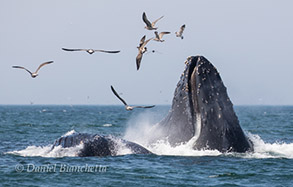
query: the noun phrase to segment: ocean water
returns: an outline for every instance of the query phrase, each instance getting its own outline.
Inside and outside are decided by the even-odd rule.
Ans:
[[[209,186],[293,186],[293,106],[235,106],[235,110],[238,116],[242,128],[252,140],[256,150],[252,153],[221,153],[215,150],[193,150],[190,142],[174,147],[163,141],[158,142],[150,147],[145,145],[155,155],[134,155],[128,150],[121,150],[118,156],[98,157],[75,157],[81,147],[67,148],[60,148],[50,151],[52,145],[56,139],[63,135],[79,132],[117,136],[144,145],[147,137],[152,135],[147,132],[168,113],[169,106],[157,106],[153,109],[126,111],[123,106],[39,106],[35,105],[21,106],[8,106],[0,105],[0,186],[66,186],[70,185],[117,186]]]

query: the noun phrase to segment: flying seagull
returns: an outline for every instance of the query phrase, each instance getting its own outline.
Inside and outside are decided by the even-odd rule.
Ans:
[[[185,28],[185,24],[181,26],[179,31],[177,32],[175,32],[176,36],[177,37],[181,37],[182,40],[184,38],[183,35],[182,35]]]
[[[142,17],[142,18],[146,25],[145,28],[148,30],[154,30],[158,29],[156,28],[155,27],[156,22],[163,18],[165,16],[162,16],[153,22],[152,23],[148,20],[146,15],[144,11]]]
[[[161,32],[159,33],[156,31],[154,32],[156,37],[152,40],[154,40],[160,42],[164,42],[164,40],[162,40],[163,35],[168,34],[170,34],[170,32]]]
[[[85,51],[89,53],[89,54],[93,54],[94,52],[98,52],[113,53],[118,53],[121,51],[113,51],[101,50],[87,49],[72,49],[62,48],[62,50],[67,51]]]
[[[139,70],[143,54],[147,51],[147,47],[145,47],[148,42],[154,38],[151,38],[145,41],[146,35],[145,35],[141,38],[139,46],[137,47],[138,49],[138,54],[136,58],[137,71],[138,70]]]
[[[47,61],[49,62],[45,62],[40,65],[35,72],[32,73],[32,72],[25,68],[21,66],[11,66],[14,68],[24,69],[25,70],[29,73],[30,73],[31,77],[34,78],[38,76],[38,71],[41,70],[39,69],[45,65],[53,63],[53,61]]]
[[[113,93],[117,96],[119,100],[121,100],[124,105],[125,105],[125,109],[129,111],[129,110],[133,110],[135,108],[151,108],[155,106],[156,105],[146,106],[131,106],[127,105],[127,104],[118,94],[113,87],[112,85],[111,88],[111,89]]]

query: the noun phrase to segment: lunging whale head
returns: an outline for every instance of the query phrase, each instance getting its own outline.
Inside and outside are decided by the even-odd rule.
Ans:
[[[178,83],[175,91],[171,110],[169,112],[166,118],[161,121],[158,126],[163,133],[163,137],[167,137],[169,142],[174,145],[189,141],[192,137],[194,140],[194,149],[216,149],[222,152],[232,151],[235,152],[245,152],[253,149],[251,143],[247,138],[240,127],[238,119],[233,109],[233,105],[228,96],[227,91],[216,68],[203,56],[195,56],[193,57],[188,57],[185,69]]]

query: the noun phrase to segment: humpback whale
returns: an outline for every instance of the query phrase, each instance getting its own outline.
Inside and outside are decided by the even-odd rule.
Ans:
[[[239,123],[239,121],[234,111],[232,103],[228,96],[226,88],[216,68],[203,56],[192,56],[187,58],[185,70],[182,74],[175,90],[172,106],[167,116],[150,130],[152,135],[149,142],[149,145],[158,140],[167,139],[171,145],[175,146],[187,142],[192,141],[194,149],[198,150],[205,149],[217,150],[221,152],[242,152],[253,151],[253,144],[245,135]],[[135,143],[121,139],[108,136],[93,135],[84,133],[74,133],[74,134],[63,136],[56,140],[52,148],[59,146],[66,148],[83,144],[83,147],[78,154],[78,156],[113,156],[118,155],[119,147],[123,146],[129,149],[134,154],[152,154],[149,150]]]
[[[120,147],[124,147],[128,149],[134,154],[152,154],[152,153],[143,147],[135,143],[118,138],[109,136],[101,136],[96,134],[78,133],[73,133],[73,134],[65,136],[63,136],[56,140],[51,149],[52,151],[55,147],[60,146],[64,148],[65,148],[77,146],[81,144],[83,144],[83,145],[77,156],[83,157],[94,156],[114,156],[118,155],[118,151]]]
[[[228,96],[227,91],[217,70],[204,56],[193,56],[187,58],[185,70],[181,76],[175,91],[171,109],[166,117],[155,126],[154,130],[161,133],[151,141],[163,138],[167,138],[171,145],[174,145],[186,142],[194,138],[193,149],[209,149],[218,150],[221,152],[244,152],[253,150],[252,142],[246,137],[240,126],[239,121],[233,109],[233,105]]]

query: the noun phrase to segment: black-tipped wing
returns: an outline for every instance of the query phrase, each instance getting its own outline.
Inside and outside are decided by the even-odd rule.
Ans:
[[[32,75],[32,72],[25,68],[21,66],[11,66],[14,68],[24,69],[25,70]]]
[[[85,49],[74,49],[62,48],[62,50],[67,51],[88,51]]]
[[[41,64],[38,68],[35,73],[37,73],[40,69],[42,67],[48,64],[50,64],[54,62],[52,61],[47,61],[49,62],[45,62]]]
[[[122,101],[125,106],[127,106],[127,104],[118,94],[115,90],[111,84],[111,89],[114,94],[114,96],[115,94],[117,98],[118,96],[118,99]]]
[[[140,46],[138,54],[136,58],[137,71],[138,70],[139,70],[143,54],[142,50],[143,50],[146,44],[154,38],[151,38],[147,40]]]
[[[179,33],[182,34],[185,28],[185,24],[181,26]]]
[[[141,39],[140,42],[139,47],[140,47],[144,44],[146,36],[145,34]]]
[[[152,27],[152,25],[150,21],[148,20],[146,15],[144,11],[142,17],[142,18],[145,23],[148,27]]]
[[[139,70],[142,58],[143,54],[143,53],[139,51],[138,56],[137,54],[136,60],[137,70]]]
[[[112,53],[119,53],[121,51],[115,51],[101,50],[94,50],[95,52],[99,52]]]
[[[134,108],[152,108],[156,106],[154,105],[150,105],[152,106],[131,106]]]
[[[170,32],[162,32],[159,34],[159,38],[162,38],[164,36],[162,35],[169,34],[170,34]]]

